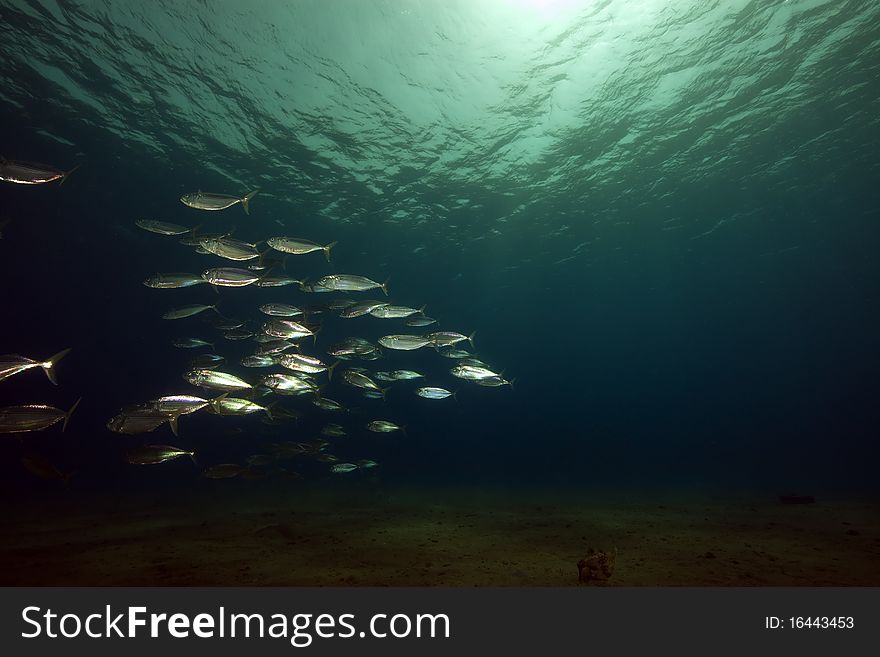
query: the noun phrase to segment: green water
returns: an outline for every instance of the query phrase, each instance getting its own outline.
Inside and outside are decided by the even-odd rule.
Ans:
[[[2,155],[80,168],[54,196],[4,187],[7,215],[15,219],[2,241],[18,245],[7,257],[8,271],[27,272],[27,286],[12,283],[5,293],[17,319],[4,325],[9,352],[48,353],[73,344],[67,406],[82,393],[81,430],[104,442],[104,423],[119,408],[182,385],[165,336],[148,341],[167,305],[138,285],[149,274],[197,267],[132,227],[138,217],[238,228],[235,236],[254,241],[285,232],[336,245],[334,266],[383,281],[389,275],[395,302],[427,306],[447,330],[478,331],[479,354],[518,379],[515,393],[475,397],[440,412],[391,399],[394,415],[427,433],[378,456],[388,476],[538,476],[550,479],[689,477],[812,488],[819,482],[875,481],[880,270],[877,265],[880,126],[880,4],[868,1],[568,1],[563,0],[152,2],[0,2],[4,59],[0,80]],[[237,208],[198,219],[176,199],[194,190],[240,194],[259,187],[248,217]]]

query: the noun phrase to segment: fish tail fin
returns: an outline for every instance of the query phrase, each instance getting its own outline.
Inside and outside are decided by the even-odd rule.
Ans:
[[[253,190],[244,196],[241,200],[241,204],[246,214],[249,214],[249,201],[257,194],[259,190]]]
[[[67,178],[69,176],[81,166],[81,163],[76,165],[71,169],[63,174],[60,179],[59,186],[62,185]]]
[[[179,415],[174,415],[169,417],[168,422],[174,436],[177,437],[179,434],[179,427],[178,423]]]
[[[219,402],[221,402],[229,396],[230,390],[224,393],[212,399],[211,399],[209,403],[212,409],[216,410]]]
[[[380,286],[383,292],[386,297],[388,296],[388,292],[387,287],[391,277],[387,277],[383,283]]]
[[[267,247],[265,250],[259,253],[258,264],[265,267],[267,256],[271,256],[274,250],[271,247]],[[285,263],[285,259],[283,257],[280,261],[280,265],[283,271],[286,271]],[[279,266],[278,261],[271,267],[268,268],[271,269]]]
[[[474,348],[474,338],[476,334],[476,330],[475,329],[467,338],[467,339],[471,346],[471,348]]]
[[[203,224],[198,224],[192,228],[189,232],[193,237],[197,235],[200,229],[202,228]]]
[[[71,479],[78,473],[75,471],[71,471],[66,473],[62,473],[62,481],[65,487],[69,486]]]
[[[199,468],[199,465],[196,459],[195,455],[195,451],[191,451],[187,453],[195,467]]]
[[[269,419],[271,421],[275,420],[274,419],[269,406],[265,406],[263,409],[266,415]]]
[[[516,379],[513,377],[507,382],[511,389],[512,392],[514,389],[514,383]]]
[[[452,392],[452,398],[455,400],[453,401],[457,401],[457,396],[459,389],[456,389],[456,390]]]
[[[299,281],[299,285],[300,291],[305,292],[307,291],[308,283],[308,278],[306,277]]]
[[[62,432],[64,432],[72,415],[80,403],[82,398],[80,396],[67,412],[64,417],[62,428]]]
[[[327,370],[328,378],[328,382],[332,380],[332,377],[334,369],[339,365],[340,361],[339,360],[335,361],[332,365],[328,366]]]
[[[403,434],[408,437],[408,431],[407,433],[406,426],[408,425],[400,425],[400,429]]]
[[[424,315],[424,312],[427,306],[427,304],[423,304],[419,309],[419,313],[423,315]]]
[[[329,264],[330,261],[330,252],[333,247],[338,243],[338,241],[334,241],[322,247],[325,254],[326,259]]]
[[[51,357],[41,365],[47,377],[53,385],[58,385],[56,373],[54,369],[58,362],[71,351],[71,348],[67,348],[57,353]]]
[[[387,400],[386,399],[387,393],[391,388],[390,385],[389,387],[383,388],[379,388],[379,390],[382,396],[383,401]]]

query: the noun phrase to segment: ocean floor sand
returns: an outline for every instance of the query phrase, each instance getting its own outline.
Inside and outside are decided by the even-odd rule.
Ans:
[[[643,491],[636,492],[379,486],[355,483],[341,487],[316,485],[248,487],[237,481],[218,481],[193,489],[107,498],[64,496],[6,510],[0,532],[1,583],[5,585],[71,585],[570,586],[577,585],[577,563],[590,547],[617,551],[616,565],[609,586],[785,586],[880,585],[880,501],[873,499],[832,499],[808,505],[782,505],[772,496]]]

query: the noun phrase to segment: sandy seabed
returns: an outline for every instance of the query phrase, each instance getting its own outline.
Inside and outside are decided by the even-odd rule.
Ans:
[[[204,481],[202,486],[182,490],[99,497],[60,495],[24,505],[7,499],[0,535],[3,585],[85,585],[476,586],[572,586],[578,583],[577,562],[592,548],[618,551],[610,586],[825,586],[880,585],[880,500],[869,498],[834,498],[807,505],[783,505],[773,495],[713,494],[690,491],[603,491],[502,488],[492,489],[351,484],[248,487],[239,481]]]

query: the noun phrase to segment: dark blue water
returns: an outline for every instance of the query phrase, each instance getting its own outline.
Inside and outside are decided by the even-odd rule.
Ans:
[[[373,458],[381,481],[527,485],[693,486],[848,492],[876,488],[880,295],[878,40],[880,15],[872,3],[783,3],[680,14],[668,29],[705,35],[661,56],[663,35],[651,29],[641,36],[659,59],[630,55],[630,68],[597,68],[601,82],[586,83],[576,63],[609,29],[617,48],[637,31],[619,26],[623,10],[610,2],[590,11],[569,7],[529,43],[567,50],[568,86],[556,79],[552,52],[538,50],[522,69],[480,69],[492,58],[458,62],[461,90],[436,44],[422,46],[433,58],[413,63],[407,39],[383,49],[362,34],[361,55],[375,64],[361,72],[332,40],[304,61],[291,53],[289,75],[295,90],[329,79],[337,92],[316,105],[292,93],[279,101],[260,68],[277,57],[270,43],[230,44],[186,14],[178,43],[191,57],[256,75],[242,88],[189,61],[121,6],[62,2],[50,21],[35,3],[2,3],[4,18],[20,28],[7,55],[0,149],[5,157],[81,167],[62,185],[0,187],[3,283],[2,351],[40,358],[71,346],[56,389],[34,371],[0,383],[3,404],[46,402],[65,408],[84,398],[68,429],[4,439],[0,467],[6,492],[53,486],[24,472],[18,458],[31,449],[77,474],[72,486],[95,490],[194,485],[198,469],[182,461],[151,468],[128,466],[121,457],[126,447],[151,441],[196,449],[201,464],[238,462],[280,440],[313,440],[325,421],[341,421],[352,433],[328,448],[342,459]],[[150,274],[231,265],[134,226],[140,217],[235,231],[235,237],[254,242],[280,234],[337,242],[330,265],[319,253],[291,258],[289,275],[313,278],[336,271],[390,280],[390,298],[441,319],[438,328],[476,334],[476,354],[515,380],[514,388],[481,388],[448,376],[452,362],[431,351],[392,353],[365,368],[423,370],[431,383],[458,390],[457,400],[429,401],[415,397],[410,383],[395,383],[384,405],[336,382],[325,393],[355,409],[341,420],[314,410],[306,397],[281,402],[306,413],[298,423],[269,428],[257,418],[183,417],[178,439],[165,426],[146,436],[119,436],[104,426],[121,406],[194,390],[181,378],[192,352],[170,346],[174,336],[218,337],[217,351],[237,360],[252,344],[226,342],[199,317],[168,323],[159,316],[173,305],[219,302],[223,314],[259,318],[255,307],[270,300],[306,305],[339,296],[373,298],[373,293],[306,295],[293,288],[152,290],[140,284]],[[319,356],[337,338],[404,332],[401,320],[326,318],[313,353]],[[209,214],[182,206],[179,196],[197,190],[242,194],[261,187],[248,216],[238,207]],[[435,16],[440,32],[466,40],[475,25],[459,25],[451,8]],[[327,464],[304,459],[290,465],[307,479],[332,483]],[[206,110],[185,118],[168,88],[173,80]],[[436,87],[412,106],[391,91],[425,84],[436,66]],[[370,434],[362,426],[377,417],[405,423],[408,434]],[[498,83],[499,102],[477,103],[472,94],[485,75]],[[399,18],[394,3],[375,3],[374,27]],[[135,64],[138,50],[153,49],[153,78]],[[692,78],[669,90],[673,72],[690,71]],[[761,39],[789,34],[770,48]],[[279,20],[253,9],[265,25]],[[66,71],[67,85],[47,65]]]

